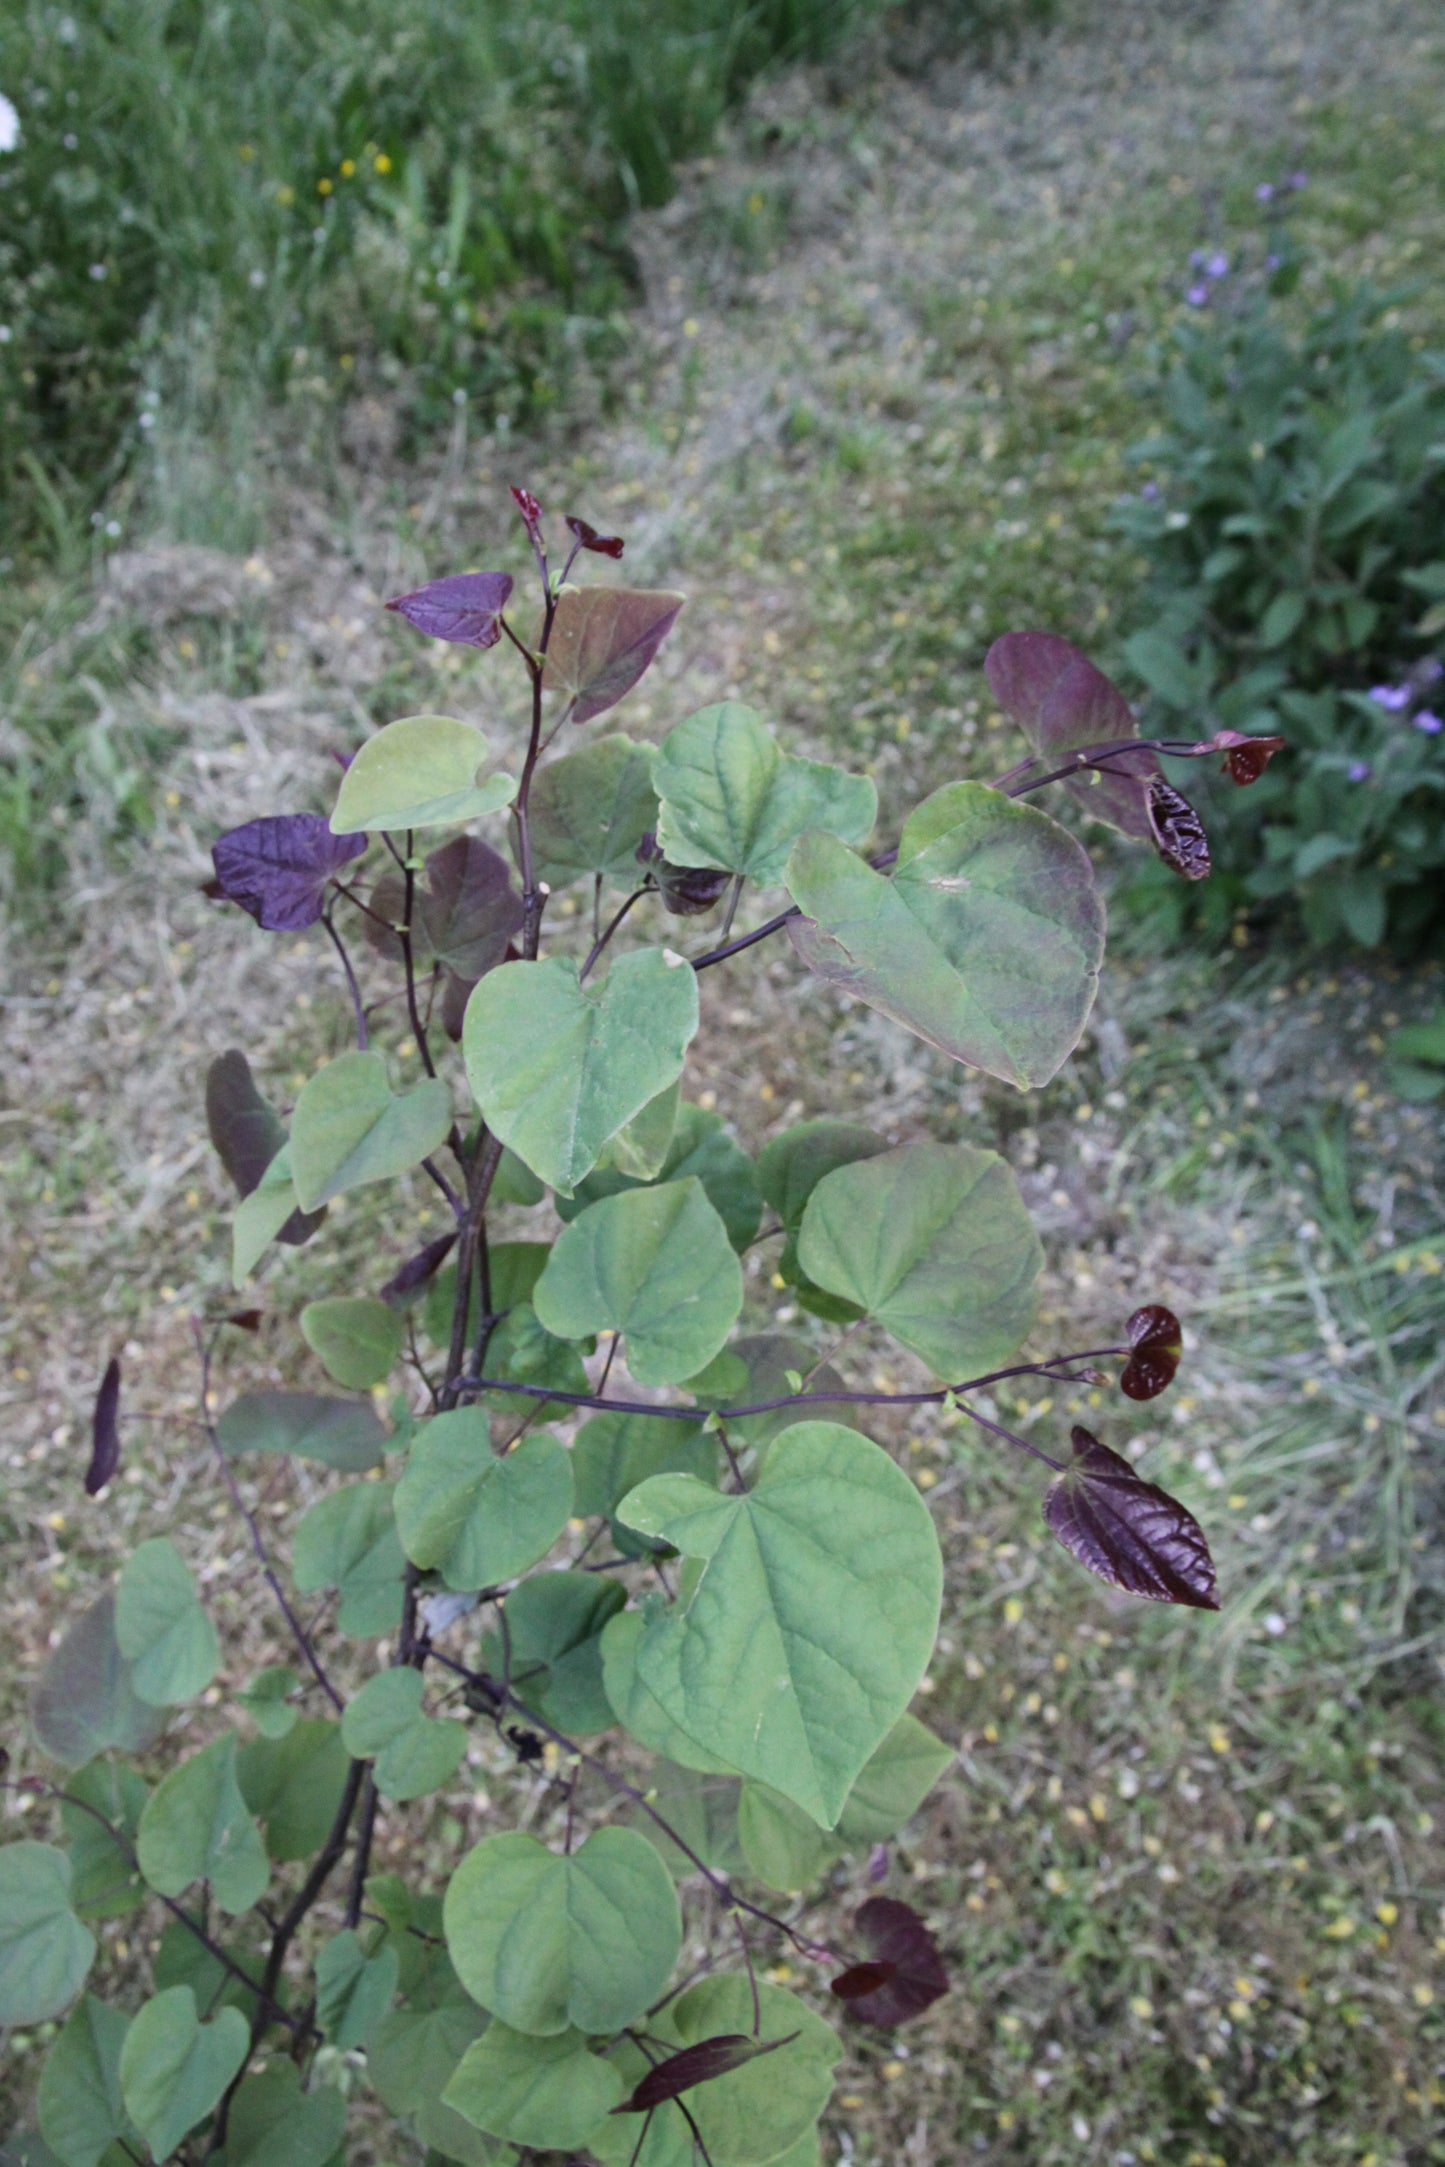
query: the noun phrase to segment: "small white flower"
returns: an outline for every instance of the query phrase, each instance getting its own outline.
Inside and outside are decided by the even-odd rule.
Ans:
[[[0,92],[0,153],[11,152],[17,147],[20,137],[19,115],[15,106],[9,98]]]

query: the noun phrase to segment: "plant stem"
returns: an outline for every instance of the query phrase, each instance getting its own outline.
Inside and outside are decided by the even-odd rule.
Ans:
[[[585,980],[630,911],[639,900],[652,891],[652,883],[646,883],[629,895],[613,915],[606,928],[595,940],[579,972],[579,981]]]
[[[366,1016],[359,985],[349,955],[329,913],[323,912],[321,921],[341,961],[346,978],[353,1006],[358,1050],[367,1052],[369,1042]]]

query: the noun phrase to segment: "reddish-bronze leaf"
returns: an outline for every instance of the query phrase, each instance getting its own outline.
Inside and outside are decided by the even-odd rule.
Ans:
[[[227,1325],[254,1334],[259,1332],[263,1319],[264,1313],[259,1307],[227,1313],[222,1320]]]
[[[576,516],[568,515],[565,522],[582,549],[605,555],[615,560],[623,557],[625,545],[623,538],[619,536],[602,534],[587,521]]]
[[[630,2096],[611,2112],[615,2114],[647,2113],[701,2084],[721,2076],[794,2042],[800,2035],[797,2031],[784,2037],[765,2042],[745,2034],[718,2035],[690,2046],[654,2065],[639,2082]]]
[[[1081,1427],[1072,1430],[1075,1461],[1053,1481],[1044,1499],[1044,1518],[1059,1541],[1093,1574],[1121,1590],[1145,1599],[1213,1610],[1219,1607],[1214,1568],[1203,1532],[1191,1514],[1165,1491],[1143,1480],[1128,1462]]]
[[[871,1958],[841,1975],[845,1981],[872,1969],[886,1968],[888,1975],[874,1987],[843,1996],[851,2014],[868,2023],[890,2027],[920,2015],[949,1989],[948,1972],[931,1933],[913,1908],[900,1900],[875,1896],[864,1903],[855,1916],[854,1928]]]
[[[532,546],[536,549],[542,548],[541,518],[542,508],[536,496],[525,488],[511,485],[510,494],[522,519]]]
[[[558,596],[543,680],[545,689],[562,695],[570,704],[572,722],[582,724],[609,710],[627,693],[648,668],[684,604],[681,593],[606,587],[575,587],[568,584]]]
[[[1163,861],[1187,880],[1206,879],[1212,871],[1208,839],[1197,811],[1161,774],[1151,781],[1148,791],[1148,812],[1154,841]]]
[[[484,651],[496,644],[502,636],[501,614],[514,586],[511,575],[504,573],[488,572],[453,576],[434,581],[417,590],[389,600],[384,607],[399,614],[423,635],[452,643],[467,644]]]
[[[1224,753],[1223,772],[1228,773],[1237,785],[1246,786],[1256,781],[1266,768],[1272,755],[1286,746],[1287,740],[1281,736],[1253,736],[1228,729],[1221,729],[1212,739],[1195,744],[1190,750],[1198,756],[1216,750]]]
[[[118,1359],[112,1357],[107,1365],[94,1404],[92,1420],[92,1452],[84,1483],[87,1494],[93,1497],[111,1481],[119,1465],[121,1442],[118,1423],[121,1371]]]
[[[1145,1401],[1157,1396],[1173,1381],[1182,1353],[1182,1331],[1177,1317],[1163,1305],[1151,1304],[1134,1311],[1125,1328],[1132,1355],[1120,1378],[1120,1389],[1131,1399]]]
[[[410,1298],[427,1284],[443,1263],[458,1238],[455,1229],[438,1237],[407,1260],[380,1290],[379,1298],[392,1307],[404,1310]]]
[[[1064,765],[1072,753],[1137,736],[1135,719],[1125,696],[1082,652],[1060,636],[1034,631],[1006,633],[991,646],[983,664],[989,686],[1004,711],[1020,726],[1038,758],[1048,770]],[[1148,787],[1161,774],[1155,753],[1143,746],[1113,755],[1101,768],[1083,770],[1063,783],[1089,813],[1143,842],[1156,840],[1147,805]]]
[[[894,1979],[899,1968],[894,1961],[869,1960],[853,1965],[830,1981],[830,1991],[839,1999],[851,2002],[871,1995]]]

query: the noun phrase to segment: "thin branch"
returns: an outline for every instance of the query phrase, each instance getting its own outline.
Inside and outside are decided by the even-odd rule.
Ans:
[[[619,907],[603,932],[595,939],[591,949],[579,972],[579,980],[585,980],[634,905],[653,890],[653,883],[644,884],[630,894]]]
[[[366,1014],[360,989],[349,955],[329,913],[323,911],[321,921],[342,963],[354,1011],[358,1050],[367,1051],[369,1042]]]

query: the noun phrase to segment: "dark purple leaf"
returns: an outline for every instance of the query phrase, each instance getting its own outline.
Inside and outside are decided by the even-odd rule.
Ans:
[[[87,1494],[94,1497],[111,1481],[119,1465],[121,1446],[118,1416],[121,1381],[121,1371],[118,1359],[113,1356],[107,1364],[94,1404],[92,1419],[92,1452],[84,1483]]]
[[[1142,1480],[1129,1463],[1077,1425],[1072,1431],[1075,1461],[1052,1482],[1044,1500],[1044,1518],[1059,1541],[1093,1574],[1121,1590],[1146,1599],[1212,1610],[1219,1608],[1214,1568],[1203,1532],[1191,1514],[1163,1490]]]
[[[258,1333],[265,1313],[258,1308],[227,1313],[222,1321],[228,1325],[252,1333]]]
[[[428,1283],[443,1263],[458,1237],[454,1230],[435,1239],[406,1261],[387,1283],[381,1288],[379,1298],[390,1306],[400,1309],[406,1308],[409,1299]]]
[[[498,571],[457,575],[431,582],[419,589],[387,601],[386,608],[397,613],[423,635],[484,650],[493,647],[502,636],[501,614],[514,586],[512,576]]]
[[[654,2065],[639,2082],[628,2099],[610,2112],[617,2114],[647,2113],[705,2082],[715,2079],[794,2042],[800,2035],[797,2031],[784,2037],[766,2042],[746,2034],[718,2035],[687,2048]]]
[[[1147,808],[1156,846],[1165,863],[1187,880],[1208,878],[1212,869],[1207,834],[1195,809],[1161,774],[1148,784]]]
[[[650,831],[643,838],[636,852],[636,858],[652,872],[665,908],[674,916],[696,916],[714,908],[732,880],[733,874],[715,869],[678,866],[667,859]]]
[[[1152,1304],[1137,1309],[1128,1319],[1126,1330],[1131,1356],[1120,1379],[1120,1387],[1127,1397],[1140,1401],[1152,1399],[1167,1388],[1175,1376],[1182,1353],[1182,1333],[1178,1318],[1164,1305]]]
[[[615,560],[622,559],[625,545],[622,537],[601,534],[585,520],[569,515],[566,519],[566,524],[583,549],[605,555]]]
[[[476,981],[465,979],[448,971],[444,976],[442,991],[441,1018],[446,1035],[455,1044],[460,1043],[463,1033],[466,1008]]]
[[[320,920],[324,890],[334,874],[365,851],[371,838],[364,834],[334,835],[323,815],[306,813],[258,818],[223,834],[211,847],[220,894],[249,913],[263,929],[298,931]]]
[[[545,664],[544,689],[559,694],[571,703],[571,721],[582,725],[615,705],[637,682],[650,665],[681,610],[685,599],[680,593],[607,587],[568,587],[559,594]]]
[[[512,885],[509,863],[478,837],[460,836],[430,854],[413,893],[411,933],[414,965],[425,973],[435,962],[471,985],[502,961],[525,916],[521,898]],[[368,898],[369,915],[364,919],[365,937],[377,951],[395,961],[400,951],[398,931],[405,919],[405,877],[393,867],[377,880]]]
[[[1048,770],[1063,764],[1071,752],[1137,736],[1136,722],[1129,704],[1117,687],[1067,640],[1040,631],[1006,633],[991,646],[983,664],[990,688],[1004,711],[1020,726],[1033,750]],[[1113,756],[1104,770],[1090,770],[1066,779],[1065,785],[1090,814],[1109,823],[1139,841],[1156,842],[1147,804],[1147,784],[1161,773],[1155,753],[1142,749]]]
[[[534,549],[539,550],[544,546],[541,528],[542,508],[538,499],[527,489],[512,485],[510,493],[523,521],[530,541]]]
[[[256,1087],[246,1055],[233,1048],[212,1062],[206,1080],[206,1108],[210,1139],[241,1198],[251,1195],[286,1138],[285,1127]],[[325,1206],[311,1213],[295,1210],[275,1237],[286,1246],[303,1246],[325,1221]]]
[[[872,1897],[856,1913],[853,1925],[872,1963],[853,1967],[841,1976],[844,1981],[869,1968],[890,1967],[887,1978],[875,1986],[844,1996],[851,2013],[867,2023],[890,2027],[920,2015],[949,1989],[948,1973],[934,1939],[919,1915],[906,1903],[888,1897]]]
[[[1223,728],[1210,740],[1196,744],[1191,750],[1197,755],[1212,751],[1222,751],[1225,755],[1223,771],[1228,773],[1237,785],[1246,786],[1256,781],[1266,768],[1272,755],[1286,746],[1287,740],[1281,736],[1253,736]]]
[[[898,1966],[894,1961],[868,1960],[852,1966],[830,1981],[830,1991],[838,1998],[845,2001],[854,2001],[870,1996],[892,1981],[897,1976]]]

